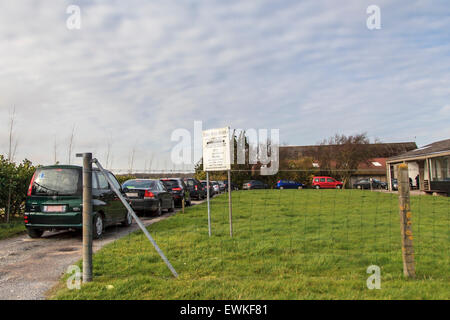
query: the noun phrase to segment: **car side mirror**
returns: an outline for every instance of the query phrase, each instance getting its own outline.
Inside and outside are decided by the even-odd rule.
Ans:
[[[124,189],[123,187],[121,191],[124,193],[126,193],[130,190],[126,187],[124,187]]]

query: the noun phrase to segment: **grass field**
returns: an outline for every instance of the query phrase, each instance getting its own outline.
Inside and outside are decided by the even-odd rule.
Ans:
[[[25,232],[25,226],[23,220],[23,218],[13,218],[11,222],[9,223],[5,223],[1,222],[0,225],[0,240],[8,238]]]
[[[397,194],[354,190],[256,190],[233,192],[233,208],[234,238],[229,237],[227,194],[216,197],[211,203],[213,236],[208,238],[206,203],[187,209],[185,214],[178,214],[148,228],[179,274],[179,278],[175,279],[141,232],[134,233],[105,247],[94,256],[94,282],[82,286],[81,290],[66,290],[64,279],[52,294],[52,298],[59,299],[448,299],[450,295],[449,261],[450,233],[450,199],[443,197],[421,196],[412,197],[412,205],[417,279],[409,280],[403,279],[400,240],[400,231]],[[369,290],[366,285],[368,267],[373,264],[381,267],[381,290]]]

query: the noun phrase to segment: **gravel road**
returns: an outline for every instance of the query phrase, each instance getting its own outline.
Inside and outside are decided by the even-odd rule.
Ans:
[[[62,275],[67,271],[67,267],[81,259],[82,251],[82,238],[81,233],[67,231],[45,232],[41,239],[32,239],[24,235],[0,241],[0,300],[40,300],[45,299],[45,293],[57,283]],[[98,250],[105,245],[114,241],[134,231],[139,228],[135,222],[129,227],[123,227],[119,226],[107,228],[102,239],[94,241],[94,252]],[[146,226],[169,217],[172,213],[166,213],[160,217],[141,218]],[[193,204],[202,203],[193,201]]]

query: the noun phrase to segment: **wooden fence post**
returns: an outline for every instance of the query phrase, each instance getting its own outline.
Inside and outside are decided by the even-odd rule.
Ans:
[[[414,278],[415,274],[414,249],[413,244],[412,223],[411,218],[412,216],[410,202],[410,189],[408,169],[408,165],[404,163],[398,166],[399,198],[399,208],[401,228],[402,246],[403,271],[405,277]]]
[[[181,205],[182,203],[182,212],[184,215],[185,211],[185,200],[183,197],[182,201]]]

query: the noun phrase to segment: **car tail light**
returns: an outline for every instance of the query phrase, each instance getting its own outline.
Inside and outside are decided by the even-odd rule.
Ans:
[[[198,186],[196,184],[195,186],[195,190],[197,191],[198,190]]]
[[[151,191],[147,190],[145,190],[144,197],[145,198],[153,198],[155,197],[153,193]]]
[[[27,194],[29,196],[31,196],[32,191],[32,187],[34,183],[36,173],[34,173],[30,182],[30,183]]]
[[[174,191],[181,191],[182,189],[178,187],[174,188],[171,189]]]

